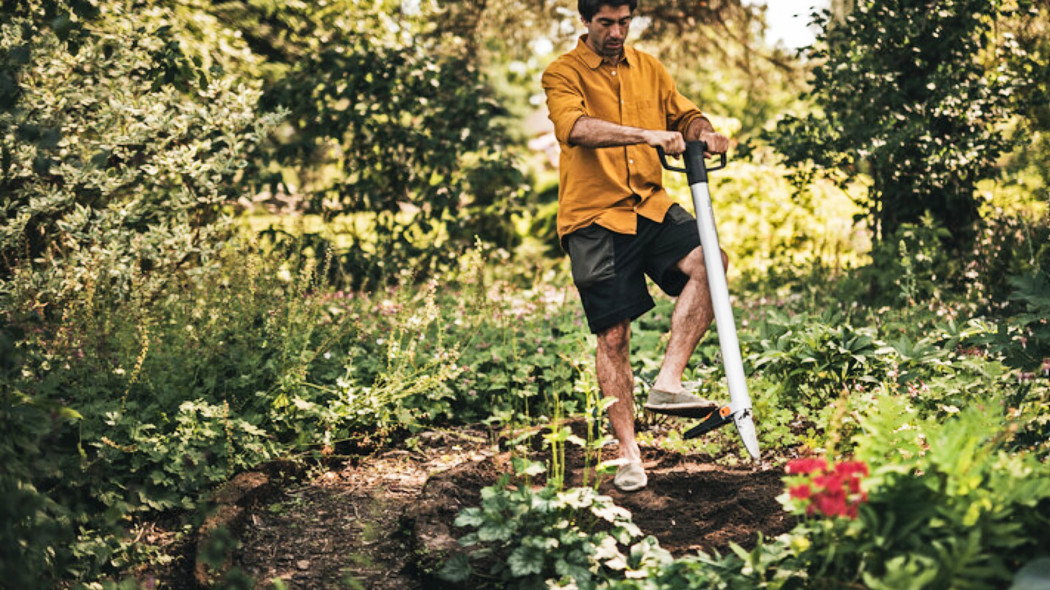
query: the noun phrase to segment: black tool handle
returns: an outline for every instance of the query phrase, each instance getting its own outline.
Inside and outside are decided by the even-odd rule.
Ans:
[[[686,173],[690,185],[700,182],[707,183],[707,172],[722,169],[727,165],[727,157],[725,153],[720,154],[720,162],[717,166],[707,167],[704,161],[704,154],[707,149],[706,143],[702,141],[687,141],[684,155],[685,167],[672,166],[668,161],[665,153],[661,147],[657,146],[657,150],[663,167],[667,170]]]
[[[720,409],[713,411],[704,418],[702,422],[692,427],[683,434],[683,439],[689,439],[698,437],[720,427],[733,422],[733,417],[727,406]]]

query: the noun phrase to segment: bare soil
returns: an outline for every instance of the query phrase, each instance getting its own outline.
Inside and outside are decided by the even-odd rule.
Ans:
[[[233,555],[232,564],[256,580],[256,588],[416,590],[442,587],[433,574],[444,556],[457,549],[456,538],[466,532],[453,527],[455,516],[465,507],[479,505],[481,488],[494,484],[501,473],[510,472],[510,456],[483,430],[462,429],[422,434],[411,448],[387,448],[368,456],[331,464],[249,506],[240,546]],[[645,448],[643,460],[650,482],[645,490],[627,494],[615,490],[610,480],[601,482],[598,490],[632,512],[634,523],[677,557],[700,550],[726,552],[731,542],[753,548],[760,533],[768,538],[789,530],[794,524],[775,499],[782,491],[782,469],[766,463],[752,468],[726,468],[708,456]],[[567,486],[581,485],[585,467],[583,452],[567,448]],[[602,450],[606,459],[616,456],[615,446]]]

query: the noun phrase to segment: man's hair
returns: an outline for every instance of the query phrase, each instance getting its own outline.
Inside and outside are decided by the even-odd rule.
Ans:
[[[578,10],[583,20],[587,22],[591,21],[602,5],[607,5],[611,7],[616,7],[624,5],[628,5],[632,13],[636,10],[638,4],[638,0],[578,0]]]

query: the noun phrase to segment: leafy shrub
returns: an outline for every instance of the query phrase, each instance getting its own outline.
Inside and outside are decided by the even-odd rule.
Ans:
[[[353,19],[340,10],[322,9],[312,15],[324,35],[309,34],[310,46],[281,79],[266,89],[259,106],[267,111],[290,112],[288,127],[272,150],[262,150],[259,158],[298,174],[309,211],[326,214],[355,213],[369,220],[364,231],[351,227],[348,247],[336,251],[336,260],[357,290],[396,282],[403,267],[434,273],[446,269],[478,239],[510,248],[518,241],[511,219],[525,182],[509,150],[507,133],[497,118],[502,114],[473,58],[442,46],[437,39],[419,35],[411,19],[391,18],[389,2],[352,2]],[[260,174],[268,177],[275,193],[284,179],[263,169]]]
[[[1024,305],[1024,311],[1013,318],[1022,328],[1023,334],[1021,350],[1014,353],[1021,358],[1016,363],[1030,370],[1038,366],[1043,359],[1050,356],[1050,270],[1045,268],[1034,270],[1028,273],[1010,278],[1010,283],[1016,289],[1010,298]]]
[[[961,281],[962,268],[958,258],[950,255],[943,245],[950,237],[950,233],[931,215],[925,214],[917,223],[901,223],[895,232],[875,244],[871,253],[872,265],[863,269],[860,273],[872,287],[869,298],[875,305],[880,303],[890,305],[901,303],[911,306],[939,301],[943,298],[942,289]]]
[[[380,313],[368,315],[367,310],[359,310],[361,321],[357,323],[359,338],[349,345],[357,379],[367,382],[391,371],[386,367],[387,347],[393,344],[399,352],[411,352],[415,359],[433,359],[445,354],[456,367],[456,373],[421,390],[413,390],[398,403],[404,423],[470,422],[494,419],[501,421],[528,421],[552,416],[558,403],[565,414],[574,414],[585,407],[587,375],[593,375],[593,369],[579,354],[590,347],[578,304],[572,291],[552,285],[538,284],[531,288],[521,288],[506,280],[492,278],[493,270],[506,262],[499,251],[480,243],[459,259],[457,267],[431,280],[420,290],[409,282],[361,299],[381,302]],[[415,382],[419,376],[392,379],[403,385]],[[411,320],[412,315],[426,315],[426,322]]]
[[[171,12],[163,7],[141,14],[125,11],[122,2],[33,1],[7,5],[0,20],[0,189],[0,299],[4,311],[0,339],[7,346],[0,383],[1,453],[6,463],[0,486],[12,496],[0,543],[4,548],[0,577],[22,588],[49,587],[56,578],[86,575],[121,551],[121,540],[100,536],[120,523],[128,505],[143,502],[131,484],[142,464],[116,463],[132,470],[115,479],[100,461],[116,448],[133,448],[125,428],[107,429],[101,421],[105,411],[124,411],[141,380],[152,324],[138,311],[213,255],[228,232],[222,220],[224,204],[240,194],[236,182],[247,152],[273,127],[278,116],[257,117],[252,105],[259,93],[215,72],[207,73],[183,53],[167,25]],[[139,430],[141,442],[154,442],[146,419]]]
[[[965,585],[991,587],[1007,583],[1018,568],[1047,548],[1047,509],[1050,505],[1050,471],[1030,455],[1005,453],[1002,420],[976,408],[963,411],[942,425],[922,420],[901,401],[868,415],[858,447],[858,457],[876,465],[871,474],[868,504],[862,505],[858,521],[823,522],[810,531],[811,547],[802,555],[829,580],[861,580],[872,588],[938,588]]]
[[[43,490],[47,500],[40,515],[58,514],[65,542],[42,545],[26,542],[32,552],[53,556],[53,567],[31,573],[40,582],[59,575],[85,576],[127,559],[130,548],[118,533],[128,518],[152,511],[196,507],[201,490],[278,453],[275,443],[291,437],[275,428],[265,391],[300,371],[317,343],[311,332],[297,329],[302,322],[313,326],[318,306],[304,300],[267,270],[254,253],[237,252],[234,246],[222,257],[236,273],[219,266],[203,267],[150,293],[153,298],[125,300],[119,293],[100,291],[89,283],[63,317],[62,325],[35,324],[23,317],[19,372],[2,382],[6,439],[0,452],[11,455],[10,468],[22,490]],[[61,563],[76,562],[74,571],[63,573]]]
[[[729,277],[740,276],[749,286],[760,284],[767,288],[791,283],[801,268],[838,273],[844,267],[859,265],[869,242],[861,227],[849,222],[860,210],[850,197],[856,197],[857,187],[837,188],[830,182],[813,182],[800,191],[792,187],[789,170],[771,163],[769,154],[758,153],[749,161],[734,158],[725,169],[711,174],[713,204],[722,248],[730,254]],[[665,174],[664,179],[669,191],[692,213],[693,207],[685,175]]]
[[[4,19],[3,51],[23,51],[32,58],[20,71],[18,107],[0,112],[4,158],[0,172],[0,190],[6,195],[0,210],[0,293],[15,309],[45,311],[55,317],[86,283],[124,296],[149,290],[189,266],[208,259],[216,242],[227,235],[221,205],[241,195],[234,181],[245,164],[245,155],[274,125],[279,115],[258,116],[252,107],[259,91],[238,85],[229,77],[208,78],[184,56],[159,17],[144,23],[110,5],[103,5],[100,17],[87,26],[74,52],[60,36],[34,25],[33,19]]]
[[[1016,289],[1010,279],[1050,268],[1050,216],[1044,212],[1041,216],[1021,212],[1011,213],[1001,210],[994,210],[987,213],[979,227],[976,241],[972,252],[966,257],[965,270],[967,281],[967,298],[979,305],[979,309],[991,313],[1012,308],[1010,299]],[[1023,193],[1028,196],[1039,194],[1037,190]]]
[[[888,370],[887,358],[881,353],[875,330],[867,327],[855,328],[841,313],[828,309],[819,316],[800,314],[791,316],[775,311],[755,327],[755,332],[742,341],[750,351],[748,359],[765,380],[775,385],[779,399],[784,403],[813,410],[822,410],[845,389],[851,389],[858,383],[877,383]]]
[[[833,22],[829,11],[818,17],[823,30],[812,56],[818,61],[809,95],[821,108],[819,114],[781,119],[773,140],[791,164],[805,164],[810,170],[831,170],[850,180],[864,173],[872,178],[868,196],[859,203],[865,207],[875,241],[891,240],[903,223],[917,224],[927,211],[951,234],[944,244],[958,256],[973,244],[973,223],[979,219],[975,183],[994,174],[994,167],[985,165],[1010,147],[1003,131],[994,124],[973,125],[976,112],[985,123],[1005,122],[1018,103],[1011,97],[1032,66],[1015,44],[991,39],[988,23],[1012,14],[1020,14],[1022,9],[972,0],[945,5],[932,12],[924,2],[884,2],[858,1],[846,17]],[[887,43],[887,39],[908,40],[904,43]],[[1012,67],[999,67],[1004,61]]]
[[[856,518],[825,517],[817,508],[789,534],[759,544],[750,553],[735,545],[729,555],[698,554],[673,561],[642,579],[616,581],[607,587],[622,590],[661,590],[686,587],[743,588],[824,588],[861,586],[868,588],[1005,588],[1021,568],[1044,555],[1050,543],[1047,514],[1050,509],[1050,470],[1032,454],[1009,454],[1003,447],[1010,434],[1000,418],[977,409],[967,410],[942,423],[932,419],[922,419],[903,398],[896,397],[870,409],[862,420],[864,431],[859,437],[857,459],[873,467],[858,489],[868,497],[857,505]],[[799,465],[782,500],[804,512],[811,512],[798,503],[797,476],[813,467],[828,466],[822,459]]]

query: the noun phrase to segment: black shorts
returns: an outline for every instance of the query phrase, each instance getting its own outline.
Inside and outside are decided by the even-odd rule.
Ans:
[[[654,307],[645,279],[646,274],[668,295],[679,296],[689,278],[676,267],[677,263],[700,244],[698,229],[694,217],[679,205],[673,205],[666,215],[663,224],[638,216],[636,235],[618,234],[596,224],[580,229],[564,237],[563,242],[570,258],[573,279],[579,292],[591,332],[597,334],[627,319],[633,320]]]

